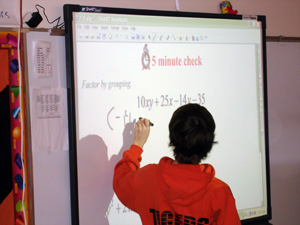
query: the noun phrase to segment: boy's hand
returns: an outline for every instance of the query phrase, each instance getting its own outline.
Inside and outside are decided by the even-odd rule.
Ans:
[[[146,119],[142,118],[143,119],[138,120],[135,125],[134,132],[133,144],[138,146],[142,148],[144,148],[143,147],[147,140],[150,132],[150,121]]]

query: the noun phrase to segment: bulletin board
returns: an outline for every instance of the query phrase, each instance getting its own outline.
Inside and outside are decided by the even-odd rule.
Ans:
[[[28,186],[27,155],[25,132],[25,119],[24,92],[23,70],[22,72],[23,65],[22,54],[21,55],[22,49],[17,47],[20,46],[21,34],[17,32],[5,31],[0,31],[0,49],[7,53],[7,60],[1,60],[1,62],[8,63],[8,65],[1,65],[5,67],[8,66],[9,88],[9,97],[10,119],[11,147],[12,173],[12,177],[13,187],[12,187],[14,203],[14,220],[15,224],[29,224]]]

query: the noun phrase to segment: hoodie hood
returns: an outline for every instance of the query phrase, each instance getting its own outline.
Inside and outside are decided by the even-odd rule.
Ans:
[[[215,170],[211,165],[207,164],[192,165],[190,164],[173,164],[174,160],[167,157],[163,157],[160,161],[158,165],[158,182],[160,182],[161,191],[166,197],[170,201],[176,204],[186,206],[191,204],[201,198],[205,192],[205,189],[215,176]]]

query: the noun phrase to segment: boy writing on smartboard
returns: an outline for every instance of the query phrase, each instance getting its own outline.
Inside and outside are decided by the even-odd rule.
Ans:
[[[215,143],[214,139],[215,123],[213,117],[206,108],[197,104],[190,104],[179,107],[174,113],[169,124],[169,133],[170,145],[173,149],[175,160],[168,157],[163,157],[158,164],[151,164],[144,167],[140,168],[142,149],[148,138],[150,131],[150,121],[146,119],[141,119],[135,123],[133,142],[129,150],[125,151],[123,155],[123,159],[118,162],[115,168],[113,184],[114,190],[121,202],[126,206],[139,214],[141,218],[143,225],[163,225],[172,224],[176,225],[185,224],[204,225],[208,224],[221,225],[240,225],[241,223],[235,205],[235,200],[228,185],[215,177],[215,171],[212,165],[206,164],[199,164],[208,154]]]

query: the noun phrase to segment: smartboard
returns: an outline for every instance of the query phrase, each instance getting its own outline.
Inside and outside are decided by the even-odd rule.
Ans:
[[[64,12],[66,23],[66,41],[68,81],[70,134],[71,194],[72,202],[72,220],[81,224],[99,223],[104,224],[141,224],[139,216],[121,204],[112,191],[112,179],[114,166],[121,157],[124,150],[128,149],[132,140],[132,131],[135,120],[141,117],[149,118],[154,124],[148,141],[144,149],[142,166],[151,163],[157,163],[162,156],[172,157],[172,152],[168,145],[168,123],[174,110],[180,106],[189,103],[195,103],[205,106],[212,114],[216,122],[216,138],[218,142],[205,162],[213,165],[216,170],[216,176],[228,183],[232,190],[241,220],[245,221],[269,218],[270,214],[268,162],[268,143],[265,50],[265,17],[261,16],[256,19],[245,19],[241,16],[232,16],[208,14],[123,9],[69,5],[65,5]]]

